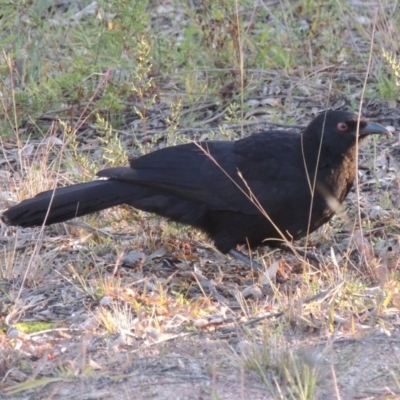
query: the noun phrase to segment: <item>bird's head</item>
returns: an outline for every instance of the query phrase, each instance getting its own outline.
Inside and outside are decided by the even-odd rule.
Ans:
[[[339,151],[341,154],[345,150],[352,148],[355,145],[357,137],[360,140],[372,134],[389,134],[388,130],[380,124],[374,123],[361,118],[358,127],[358,115],[347,111],[327,111],[318,115],[307,127],[304,132],[304,137],[310,138],[319,145],[322,139],[322,147],[331,152]]]

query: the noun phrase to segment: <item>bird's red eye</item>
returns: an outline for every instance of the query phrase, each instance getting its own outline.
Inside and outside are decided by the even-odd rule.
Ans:
[[[337,127],[340,131],[344,131],[348,129],[348,127],[346,123],[342,122],[341,122],[339,123],[338,123]]]

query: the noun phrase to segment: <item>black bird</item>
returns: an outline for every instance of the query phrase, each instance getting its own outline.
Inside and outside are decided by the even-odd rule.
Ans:
[[[242,260],[247,257],[235,249],[238,244],[248,244],[252,249],[264,242],[271,246],[279,246],[284,238],[290,241],[298,239],[312,232],[331,219],[335,212],[331,200],[342,203],[352,186],[356,172],[356,141],[369,135],[388,133],[383,126],[360,119],[358,127],[358,115],[345,111],[327,111],[316,117],[301,134],[279,130],[268,131],[235,141],[214,141],[185,144],[158,150],[130,161],[130,167],[121,167],[102,170],[96,174],[103,179],[42,192],[33,198],[25,200],[3,212],[2,219],[8,225],[27,227],[53,224],[122,204],[127,204],[139,209],[157,214],[178,222],[193,226],[207,233],[221,253],[228,253]]]

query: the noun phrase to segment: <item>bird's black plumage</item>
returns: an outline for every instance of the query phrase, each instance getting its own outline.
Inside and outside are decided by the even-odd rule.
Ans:
[[[252,248],[264,242],[275,245],[282,240],[282,235],[289,240],[300,238],[324,224],[333,216],[334,210],[327,204],[328,197],[332,197],[341,204],[352,187],[356,171],[356,140],[371,134],[386,133],[386,129],[380,125],[360,120],[357,134],[357,115],[343,111],[328,111],[315,118],[301,134],[284,131],[268,131],[235,141],[215,141],[185,144],[159,150],[130,161],[130,167],[110,168],[99,172],[97,176],[109,179],[79,184],[44,192],[5,211],[1,218],[6,224],[27,227],[61,222],[120,204],[127,204],[200,229],[207,233],[221,252],[227,253],[239,244],[249,244]]]

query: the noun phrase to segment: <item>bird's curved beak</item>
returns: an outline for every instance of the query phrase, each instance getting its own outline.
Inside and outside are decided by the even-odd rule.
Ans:
[[[373,134],[385,134],[390,135],[390,132],[383,126],[377,123],[371,122],[370,122],[365,126],[361,128],[361,126],[359,132],[359,137],[364,137]]]

